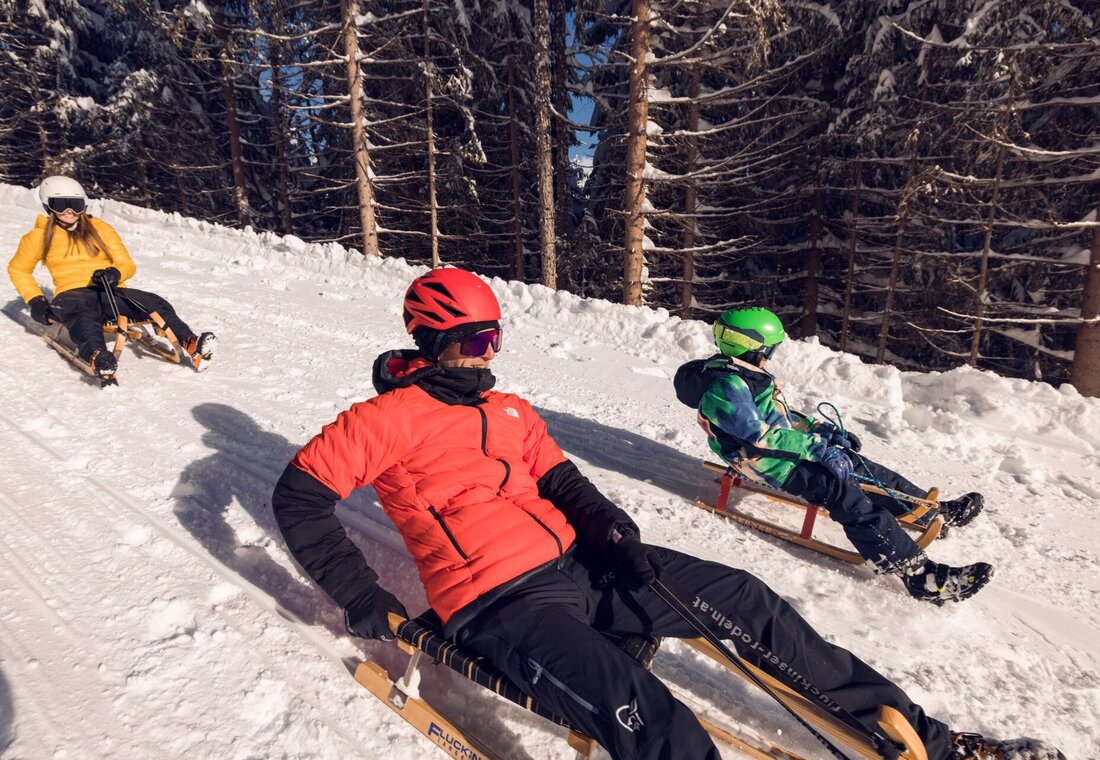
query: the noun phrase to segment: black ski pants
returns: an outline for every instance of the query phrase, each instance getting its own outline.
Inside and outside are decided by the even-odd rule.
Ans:
[[[81,359],[87,361],[96,349],[107,350],[103,334],[103,324],[115,318],[105,292],[98,288],[87,287],[65,291],[57,296],[52,303],[53,310],[67,329]],[[113,292],[119,313],[130,319],[147,320],[149,312],[156,311],[181,342],[192,334],[190,327],[179,318],[174,309],[165,299],[156,294],[131,288],[115,288]]]
[[[872,562],[881,570],[888,570],[896,564],[917,554],[921,550],[896,520],[895,515],[903,513],[904,509],[888,496],[865,494],[854,481],[840,479],[828,468],[817,462],[802,461],[784,483],[782,489],[828,510],[830,518],[842,526],[847,537],[862,557]],[[886,487],[901,491],[922,498],[927,494],[896,473],[863,457],[864,462]]]
[[[854,456],[856,474],[866,476],[871,475],[887,488],[918,498],[927,498],[927,491],[918,487],[898,473],[864,456],[858,454]],[[889,511],[896,516],[900,516],[908,512],[909,508],[888,495],[871,493],[866,493],[873,504]]]
[[[601,744],[617,760],[719,760],[718,751],[691,711],[675,699],[663,683],[602,633],[688,638],[699,635],[648,588],[633,592],[615,586],[609,569],[593,554],[577,550],[568,553],[560,564],[539,570],[460,628],[455,638],[464,649],[486,658],[532,696]],[[806,695],[827,708],[840,704],[869,729],[878,731],[875,719],[880,705],[891,705],[909,720],[925,743],[931,760],[941,760],[950,754],[948,727],[930,718],[901,689],[846,650],[828,643],[786,602],[750,573],[656,546],[664,566],[662,581],[685,596],[684,601],[721,637],[728,640],[747,661],[807,694],[807,681],[819,692]]]

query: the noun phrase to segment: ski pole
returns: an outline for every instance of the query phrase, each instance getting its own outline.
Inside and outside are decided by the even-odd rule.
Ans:
[[[796,721],[810,732],[826,749],[837,760],[848,760],[847,756],[827,738],[785,702],[755,674],[750,670],[737,654],[733,651],[699,619],[681,597],[658,578],[648,585],[667,605],[705,640],[718,651],[745,677],[781,705]],[[841,707],[835,714],[850,728],[866,738],[878,753],[889,760],[895,760],[900,756],[897,746],[880,734],[869,730]]]

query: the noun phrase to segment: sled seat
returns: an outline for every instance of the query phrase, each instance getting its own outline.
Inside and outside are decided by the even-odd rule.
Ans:
[[[569,746],[576,751],[575,758],[590,758],[598,746],[595,741],[572,728],[567,721],[537,702],[482,658],[467,654],[443,634],[441,621],[431,609],[423,615],[410,621],[391,613],[388,619],[398,646],[410,656],[404,675],[396,680],[377,662],[366,660],[358,662],[354,672],[354,679],[451,757],[476,757],[485,760],[504,760],[504,756],[492,750],[464,727],[447,719],[421,695],[418,665],[424,655],[525,709],[567,729]],[[868,760],[881,760],[882,756],[862,737],[792,688],[776,680],[742,660],[765,683],[796,713]],[[746,737],[696,714],[701,724],[713,737],[734,747],[753,760],[807,760],[803,756],[760,736]],[[898,757],[902,760],[928,760],[922,744],[914,730],[896,710],[883,706],[879,713],[879,726],[901,749]],[[608,637],[648,668],[659,644],[659,639],[632,636],[625,640]],[[710,644],[701,639],[689,639],[684,642],[742,677],[746,676],[726,662]],[[674,695],[683,700],[683,695],[672,689]]]

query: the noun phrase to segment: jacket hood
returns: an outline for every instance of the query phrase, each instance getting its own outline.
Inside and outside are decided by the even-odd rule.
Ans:
[[[707,359],[701,359],[690,361],[680,366],[674,377],[674,385],[677,397],[680,402],[694,409],[698,409],[700,403],[706,392],[715,381],[724,376],[734,372],[725,357],[719,354]]]
[[[392,390],[413,385],[417,382],[433,375],[442,373],[442,369],[424,357],[418,350],[397,349],[385,352],[378,356],[373,365],[372,380],[376,392],[380,395]]]
[[[488,368],[440,367],[419,351],[409,350],[394,350],[383,353],[376,359],[372,374],[372,381],[379,395],[394,389],[416,385],[434,398],[446,404],[479,404],[483,393],[492,389],[496,379]]]

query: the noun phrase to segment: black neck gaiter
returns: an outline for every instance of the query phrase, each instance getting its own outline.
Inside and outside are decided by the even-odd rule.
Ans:
[[[434,398],[444,403],[455,405],[467,405],[475,403],[479,400],[482,393],[494,387],[496,379],[488,368],[476,368],[463,367],[459,368],[440,368],[440,371],[431,373],[415,384]]]

